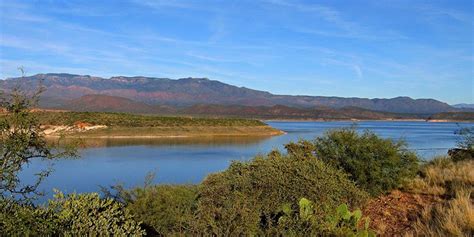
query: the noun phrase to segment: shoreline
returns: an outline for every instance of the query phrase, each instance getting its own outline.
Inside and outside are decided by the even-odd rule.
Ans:
[[[195,138],[204,137],[208,138],[217,137],[268,137],[286,134],[286,132],[280,130],[267,125],[268,126],[208,126],[164,127],[107,127],[97,126],[97,129],[87,129],[82,130],[76,129],[73,130],[57,131],[50,133],[45,133],[45,137],[50,138],[61,138],[63,135],[68,138],[81,138],[114,139],[162,139],[185,138]]]
[[[434,119],[436,120],[418,119],[263,119],[260,121],[267,122],[352,122],[366,122],[370,121],[383,122],[417,122],[438,123],[474,123],[474,121],[470,120],[442,120]]]

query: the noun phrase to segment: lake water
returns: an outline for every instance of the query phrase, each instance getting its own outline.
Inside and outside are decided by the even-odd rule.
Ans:
[[[144,178],[148,172],[154,172],[156,176],[154,182],[159,183],[199,183],[208,174],[226,169],[232,160],[247,160],[259,153],[266,153],[274,149],[282,150],[284,144],[301,139],[312,139],[324,133],[327,129],[352,126],[353,122],[268,122],[268,124],[288,133],[280,136],[263,138],[177,139],[153,140],[145,139],[107,140],[101,139],[87,141],[92,147],[81,150],[81,158],[73,160],[62,160],[54,162],[54,171],[40,187],[51,195],[51,190],[55,188],[67,193],[72,192],[93,192],[99,190],[99,185],[106,186],[122,183],[129,187],[143,184]],[[425,159],[429,159],[436,155],[444,155],[450,147],[454,147],[459,137],[455,132],[463,127],[474,127],[474,123],[449,123],[403,122],[368,121],[357,123],[359,130],[370,129],[384,138],[403,139],[409,144],[409,148],[414,150]],[[21,175],[25,182],[32,179],[34,173],[50,163],[38,161],[30,164]]]

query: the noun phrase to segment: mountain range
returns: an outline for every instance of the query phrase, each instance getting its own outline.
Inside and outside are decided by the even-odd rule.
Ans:
[[[76,110],[111,110],[121,112],[173,113],[186,107],[191,110],[197,106],[208,106],[207,110],[214,109],[220,105],[219,111],[232,108],[240,108],[247,112],[251,106],[262,110],[282,105],[286,111],[290,108],[302,111],[340,111],[353,109],[383,113],[412,114],[419,114],[428,115],[437,113],[458,111],[459,109],[437,100],[431,99],[414,99],[407,97],[399,97],[387,99],[350,98],[338,97],[291,95],[277,95],[269,92],[234,86],[205,78],[187,78],[177,79],[142,77],[126,77],[120,76],[108,78],[104,78],[86,75],[78,75],[62,73],[48,73],[25,77],[11,78],[0,80],[0,88],[7,91],[17,86],[29,92],[35,90],[40,82],[46,89],[42,96],[41,105],[46,108],[58,108]]]
[[[460,103],[462,104],[458,104],[452,105],[453,107],[461,109],[465,109],[474,110],[474,104]]]

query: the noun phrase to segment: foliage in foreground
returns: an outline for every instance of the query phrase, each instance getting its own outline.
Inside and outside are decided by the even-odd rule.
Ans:
[[[429,206],[424,209],[421,215],[415,223],[414,225],[416,236],[473,236],[474,232],[474,208],[473,201],[471,197],[472,193],[472,189],[458,189],[456,192],[454,197],[446,202],[436,204],[433,206]]]
[[[283,209],[289,207],[293,210],[298,211],[297,204],[301,197],[306,197],[314,202],[314,216],[316,221],[313,226],[313,232],[321,231],[323,226],[327,224],[326,216],[338,207],[342,203],[347,203],[352,207],[357,207],[365,201],[366,193],[358,189],[353,182],[347,179],[347,175],[317,159],[309,159],[301,156],[283,155],[278,152],[273,152],[265,156],[259,156],[248,162],[233,162],[226,171],[208,176],[200,186],[198,208],[199,229],[203,231],[217,235],[234,235],[275,234],[285,232],[286,229],[299,229],[294,225],[279,225],[278,220],[284,213]]]
[[[244,162],[233,162],[228,169],[222,172],[209,175],[202,184],[197,186],[183,185],[167,185],[147,186],[130,190],[125,190],[120,186],[114,186],[116,192],[115,199],[126,204],[127,208],[137,221],[142,221],[147,230],[147,234],[172,235],[215,235],[219,236],[238,235],[272,235],[276,234],[299,235],[322,233],[335,233],[341,230],[344,225],[334,223],[332,217],[340,203],[347,203],[353,208],[360,206],[368,196],[365,192],[358,189],[352,181],[348,180],[345,173],[327,165],[323,161],[304,157],[283,155],[278,152],[273,152],[265,156],[259,156],[250,161]],[[300,200],[303,196],[311,200],[311,222],[300,220],[301,205]]]
[[[454,196],[457,190],[465,187],[469,187],[472,189],[474,186],[474,161],[472,160],[459,161],[457,162],[449,157],[437,157],[421,167],[418,176],[406,183],[403,190],[414,193],[417,193],[450,197]]]
[[[28,163],[33,160],[42,159],[50,160],[76,156],[76,152],[73,146],[69,147],[60,147],[55,144],[48,144],[45,139],[38,119],[30,110],[37,102],[41,89],[33,96],[29,97],[19,90],[14,88],[11,94],[0,101],[0,107],[4,108],[6,112],[0,119],[0,199],[13,198],[25,202],[30,202],[35,196],[40,195],[37,189],[39,185],[50,173],[52,169],[46,169],[36,174],[37,179],[34,183],[26,184],[21,181],[18,175]]]
[[[106,196],[111,196],[122,203],[126,204],[126,209],[134,216],[135,220],[143,223],[142,226],[146,229],[148,234],[169,236],[170,235],[190,233],[194,228],[198,194],[197,186],[193,185],[159,185],[139,187],[129,190],[125,189],[120,185],[112,186],[112,191],[105,190]]]
[[[97,193],[85,194],[71,194],[66,196],[61,193],[57,193],[53,199],[49,201],[48,205],[44,207],[36,207],[6,200],[0,201],[0,234],[7,236],[30,236],[60,235],[73,236],[132,236],[140,236],[146,233],[141,229],[140,223],[135,221],[129,211],[124,208],[123,205],[111,199],[101,199]]]
[[[358,209],[352,212],[348,208],[346,204],[339,205],[336,210],[334,210],[327,214],[325,218],[326,220],[325,225],[321,225],[319,218],[316,214],[318,212],[313,202],[305,198],[301,198],[298,204],[299,210],[295,212],[289,207],[283,207],[283,214],[278,221],[279,225],[284,226],[288,226],[291,228],[283,228],[280,234],[284,236],[298,236],[302,235],[309,236],[358,236],[362,237],[375,236],[375,233],[369,229],[369,219],[366,217],[362,218],[362,212]]]
[[[369,131],[365,131],[360,134],[353,128],[345,128],[341,129],[328,131],[324,136],[316,138],[313,142],[303,140],[296,143],[290,143],[285,146],[289,153],[302,155],[308,157],[314,156],[333,166],[343,170],[349,174],[349,178],[362,188],[374,196],[391,190],[400,186],[404,180],[414,177],[418,169],[418,159],[415,153],[408,150],[406,144],[402,141],[396,142],[390,139],[384,139]]]

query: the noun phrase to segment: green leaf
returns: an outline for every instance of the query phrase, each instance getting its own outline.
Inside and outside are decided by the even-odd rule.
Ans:
[[[349,211],[347,206],[346,204],[342,204],[338,206],[336,211],[337,211],[338,216],[342,217],[346,216]]]
[[[354,218],[356,223],[358,223],[362,216],[362,213],[360,209],[357,209],[357,210],[353,212],[353,218]]]
[[[299,202],[300,211],[300,215],[301,219],[306,220],[306,221],[310,219],[311,218],[313,213],[313,209],[312,202],[305,198],[301,198]]]
[[[283,204],[281,208],[281,210],[285,215],[289,216],[293,213],[292,212],[291,204],[287,203],[285,204]]]
[[[368,231],[368,237],[376,237],[376,233],[372,231]]]
[[[369,232],[366,230],[361,230],[363,231],[359,231],[356,236],[359,237],[368,237],[369,236]]]

